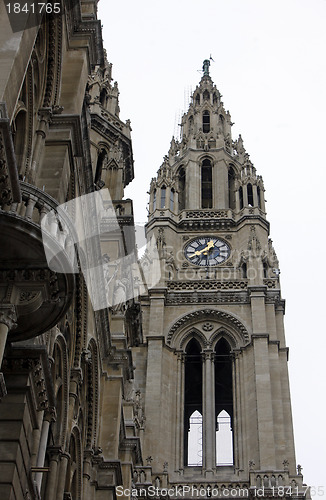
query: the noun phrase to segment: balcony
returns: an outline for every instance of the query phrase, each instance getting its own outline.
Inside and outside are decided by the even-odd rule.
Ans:
[[[42,239],[41,222],[45,215],[56,209],[58,205],[57,201],[33,185],[21,182],[20,186],[21,194],[21,202],[12,202],[0,208],[0,229],[3,242],[0,249],[0,301],[8,307],[14,306],[16,319],[8,334],[8,339],[12,341],[25,340],[38,335],[50,329],[61,319],[69,307],[75,287],[73,263],[74,247],[70,231],[64,230],[60,224],[55,220],[45,228],[53,257],[53,265],[49,268]],[[67,217],[67,227],[69,222]]]

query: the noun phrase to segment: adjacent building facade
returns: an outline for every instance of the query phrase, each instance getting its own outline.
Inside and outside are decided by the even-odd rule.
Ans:
[[[48,12],[18,32],[9,24],[5,6],[1,3],[0,114],[0,363],[0,495],[2,499],[86,500],[147,495],[156,487],[156,496],[163,495],[162,488],[183,489],[187,498],[189,488],[221,491],[233,488],[236,496],[257,496],[257,488],[264,488],[264,496],[273,495],[273,488],[290,488],[289,495],[305,498],[301,468],[295,461],[285,339],[283,327],[284,303],[280,293],[279,268],[266,220],[263,182],[246,154],[241,136],[235,142],[231,136],[231,119],[209,74],[209,61],[204,62],[203,75],[182,122],[182,140],[173,139],[167,156],[150,186],[150,204],[147,239],[155,238],[161,273],[153,286],[139,285],[134,275],[123,274],[121,260],[135,250],[132,200],[124,199],[124,189],[134,178],[130,123],[119,119],[119,91],[102,44],[101,24],[97,17],[97,0],[68,0],[60,3],[60,13]],[[81,237],[64,208],[73,200],[108,192],[118,226],[114,231],[108,212],[85,246],[76,244]],[[94,307],[84,260],[87,256],[96,270],[96,288],[108,296],[104,307]],[[145,251],[143,271],[152,258]],[[89,213],[82,216],[86,235]],[[45,249],[44,230],[51,255]]]

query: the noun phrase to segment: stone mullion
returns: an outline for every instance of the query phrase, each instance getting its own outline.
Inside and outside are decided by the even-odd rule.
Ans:
[[[214,379],[214,353],[211,351],[205,351],[203,354],[203,467],[205,470],[206,476],[212,474],[216,464],[216,435],[215,412],[215,402]]]
[[[185,369],[184,371],[185,362],[184,353],[179,352],[177,355],[177,377],[176,410],[176,434],[175,432],[176,440],[176,470],[183,470],[184,468],[183,446],[184,436],[184,391]]]
[[[233,439],[233,448],[234,466],[236,470],[242,468],[240,465],[240,456],[242,459],[242,440],[238,437],[244,435],[241,428],[241,417],[243,414],[242,410],[240,385],[239,366],[239,358],[238,354],[235,354],[232,361],[232,382],[233,386],[232,390],[233,394],[233,421],[232,425]]]

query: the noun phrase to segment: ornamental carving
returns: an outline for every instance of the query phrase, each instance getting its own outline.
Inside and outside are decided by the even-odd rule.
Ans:
[[[213,324],[209,322],[205,322],[202,326],[202,329],[206,332],[210,332],[213,328]]]
[[[226,281],[210,280],[205,281],[197,280],[190,281],[171,281],[167,283],[168,291],[185,291],[208,290],[246,290],[248,285],[248,280],[230,280]]]
[[[249,342],[249,335],[247,330],[243,324],[234,316],[226,312],[213,309],[201,309],[187,314],[176,321],[170,329],[167,338],[167,344],[171,344],[172,337],[177,330],[183,327],[189,323],[189,325],[195,321],[199,321],[203,319],[210,319],[219,321],[226,322],[231,325],[239,331],[243,339],[247,342]]]

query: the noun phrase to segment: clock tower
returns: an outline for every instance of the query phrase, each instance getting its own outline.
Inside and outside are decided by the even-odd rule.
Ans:
[[[189,108],[182,118],[180,140],[172,139],[169,151],[151,184],[147,236],[156,238],[161,265],[161,280],[141,298],[143,340],[133,351],[135,370],[135,390],[143,402],[146,419],[142,436],[143,456],[147,457],[147,465],[135,469],[134,486],[145,486],[216,489],[219,493],[228,488],[230,497],[257,496],[265,496],[289,494],[301,498],[305,497],[301,467],[296,464],[287,366],[288,352],[285,342],[283,323],[285,303],[281,296],[278,260],[269,235],[269,224],[266,218],[263,182],[244,147],[242,137],[232,138],[230,113],[225,110],[220,94],[209,74],[209,60],[204,60],[203,75],[191,98]]]

